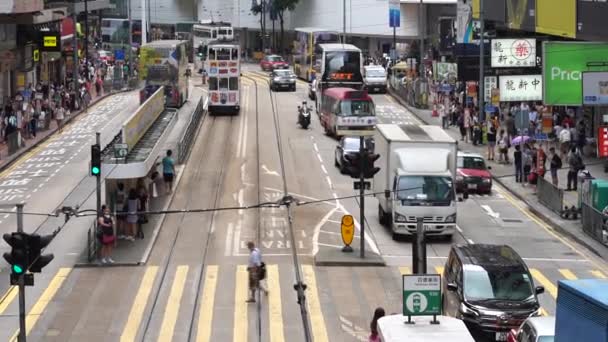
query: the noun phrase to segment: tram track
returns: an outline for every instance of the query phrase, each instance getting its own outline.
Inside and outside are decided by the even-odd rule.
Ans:
[[[227,165],[229,161],[230,134],[234,129],[235,117],[213,116],[206,116],[202,123],[202,126],[195,139],[196,143],[190,155],[196,158],[190,158],[186,165],[190,169],[195,170],[192,179],[192,184],[203,184],[202,180],[205,169],[204,163],[214,159],[209,157],[218,154],[216,146],[223,146],[219,155],[219,163],[215,164],[220,167],[211,183],[213,188],[199,189],[189,189],[185,200],[185,206],[178,202],[184,202],[181,198],[176,200],[176,195],[171,200],[170,207],[177,206],[189,209],[196,203],[201,193],[207,193],[212,200],[210,207],[214,208],[218,207],[221,197],[221,190],[224,184],[224,177]],[[168,254],[164,258],[162,264],[159,284],[156,288],[151,309],[144,322],[141,337],[141,341],[149,340],[153,336],[149,336],[155,328],[151,324],[155,311],[162,309],[158,302],[163,288],[170,287],[169,271],[173,259],[177,258],[180,250],[176,248],[184,227],[184,221],[187,215],[204,215],[204,214],[182,213],[176,229],[172,237]],[[206,225],[201,243],[200,268],[194,284],[196,289],[200,289],[202,285],[213,226],[217,213],[215,211]],[[199,301],[200,291],[196,291],[187,337],[189,341],[194,339],[193,333],[197,305]],[[198,142],[200,133],[205,135],[202,141]]]

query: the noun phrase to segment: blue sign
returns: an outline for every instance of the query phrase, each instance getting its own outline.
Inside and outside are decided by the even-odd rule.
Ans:
[[[541,141],[548,140],[548,134],[546,133],[537,133],[534,138],[535,138],[536,141]]]
[[[389,27],[393,27],[397,28],[400,27],[400,0],[389,0]]]
[[[124,60],[125,58],[124,50],[115,50],[114,52],[115,60]]]

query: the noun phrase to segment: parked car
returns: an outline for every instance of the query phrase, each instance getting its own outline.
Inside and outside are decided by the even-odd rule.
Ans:
[[[261,69],[264,71],[271,71],[277,69],[284,69],[289,67],[289,65],[281,56],[277,55],[267,55],[261,60],[260,65]]]
[[[339,168],[339,169],[342,174],[346,173],[347,168],[350,166],[350,162],[346,156],[349,155],[358,155],[360,151],[360,138],[358,137],[347,136],[341,138],[338,144],[335,149],[335,166]],[[369,149],[372,152],[374,148],[372,139],[367,139],[364,143],[364,147]]]
[[[549,316],[545,317],[533,317],[529,318],[517,329],[512,329],[509,334],[507,341],[510,342],[554,342],[555,328],[556,321],[554,316]]]
[[[271,90],[276,91],[283,89],[288,89],[292,91],[296,91],[296,75],[291,70],[287,69],[280,69],[282,70],[277,69],[270,73],[270,86]]]
[[[458,318],[463,320],[477,341],[507,341],[507,336],[511,329],[518,328],[528,317],[539,316],[541,308],[537,296],[545,291],[542,286],[535,287],[529,269],[517,252],[507,245],[470,244],[452,246],[443,274],[442,289],[444,314]]]
[[[462,192],[466,190],[470,193],[472,192],[490,194],[492,189],[492,176],[490,172],[491,167],[486,165],[485,159],[479,154],[467,152],[458,152],[457,157],[457,165],[456,188],[457,192]]]
[[[102,61],[104,61],[107,63],[114,63],[114,57],[112,53],[112,52],[104,50],[98,50],[99,59]]]

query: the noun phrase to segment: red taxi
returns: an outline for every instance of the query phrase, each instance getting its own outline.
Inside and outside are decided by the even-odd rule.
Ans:
[[[282,57],[278,55],[267,55],[261,60],[260,65],[261,69],[265,71],[271,71],[275,69],[282,69],[287,68],[290,66],[289,65]]]
[[[457,159],[457,165],[456,188],[457,192],[463,192],[466,190],[471,193],[479,193],[490,194],[492,186],[492,176],[490,172],[491,167],[487,166],[483,157],[478,154],[466,152],[458,152]]]

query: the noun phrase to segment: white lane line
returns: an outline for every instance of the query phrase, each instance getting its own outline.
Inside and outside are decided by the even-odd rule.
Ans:
[[[225,256],[230,256],[232,252],[232,244],[233,232],[234,226],[232,222],[231,221],[228,225],[227,233],[226,237],[225,246]]]
[[[313,237],[312,242],[313,245],[312,250],[312,255],[316,255],[319,249],[319,244],[318,240],[320,231],[322,226],[326,223],[334,212],[338,210],[339,206],[336,206],[330,210],[317,224],[314,229]]]
[[[333,189],[333,185],[330,177],[328,176],[326,176],[326,180],[330,188]]]
[[[10,214],[6,214],[2,217],[7,218],[11,215]]]
[[[244,131],[243,138],[242,151],[241,158],[245,158],[247,149],[247,140],[249,124],[248,125],[249,120],[249,116],[247,115],[243,115],[244,117]]]
[[[233,237],[233,255],[235,255],[239,254],[240,234],[241,234],[242,220],[239,220],[236,225]]]
[[[318,245],[327,247],[340,248],[340,249],[344,247],[343,245],[326,244],[324,243],[318,243]]]
[[[471,239],[467,239],[468,243],[470,244],[474,244],[474,241]]]
[[[317,143],[315,143],[317,142],[313,143],[313,147],[317,154],[318,152],[319,154],[319,151]]]
[[[334,199],[337,199],[338,197],[338,195],[334,192],[333,191],[332,195]]]
[[[329,231],[323,230],[322,230],[319,232],[326,234],[339,236],[343,235],[341,233]],[[358,239],[361,237],[359,236],[354,236],[354,239]]]
[[[497,219],[500,217],[500,213],[494,212],[492,208],[488,205],[481,205],[482,209],[484,209],[489,216],[495,218],[493,219]]]
[[[338,223],[336,224],[341,224],[341,221],[334,220],[328,219],[327,222]]]
[[[463,233],[463,230],[457,225],[456,224],[456,228],[458,232]]]
[[[322,165],[324,163],[322,158],[320,154],[318,153],[317,152],[317,157],[319,160]]]
[[[321,168],[322,170],[327,176],[328,172],[324,165],[322,163]]]

